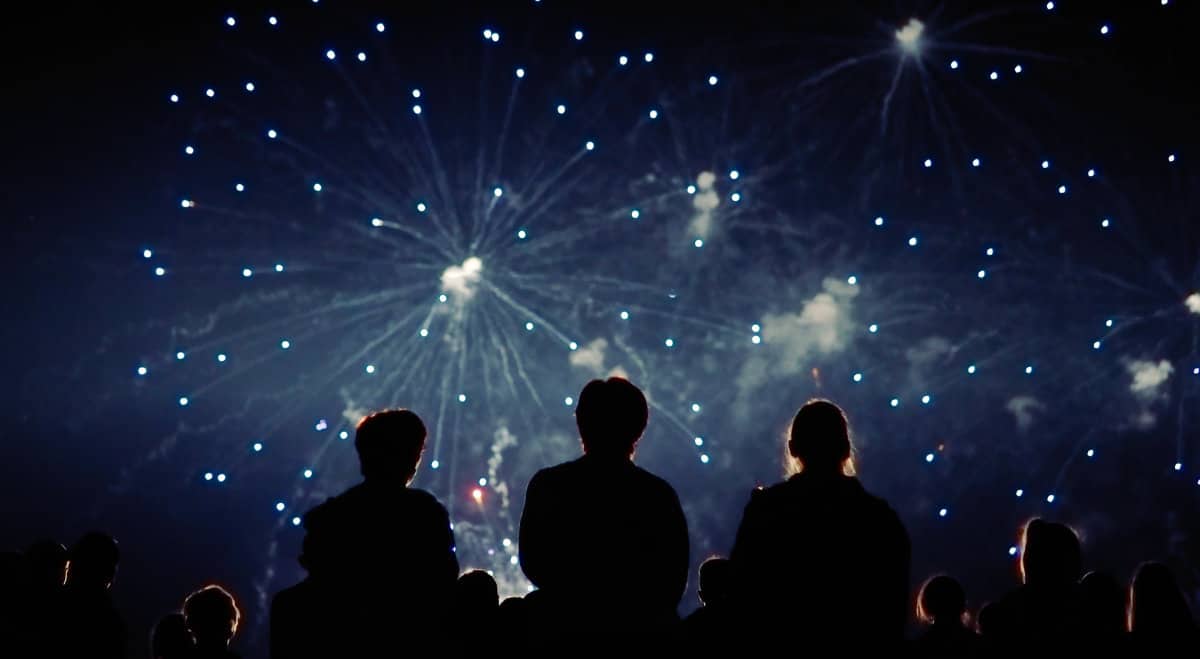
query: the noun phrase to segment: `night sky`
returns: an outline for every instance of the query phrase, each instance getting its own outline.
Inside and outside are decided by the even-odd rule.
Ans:
[[[349,433],[363,411],[394,405],[414,408],[432,429],[418,480],[451,508],[462,566],[492,569],[508,595],[526,587],[512,560],[524,486],[534,470],[577,454],[570,408],[588,378],[622,373],[644,388],[653,408],[637,461],[675,485],[690,520],[693,562],[727,550],[750,488],[782,478],[783,433],[796,406],[817,395],[844,405],[857,439],[859,476],[899,512],[914,540],[914,579],[942,570],[959,576],[976,607],[1011,585],[1017,525],[1035,514],[1070,522],[1084,537],[1085,564],[1125,578],[1145,558],[1168,561],[1196,601],[1200,510],[1200,208],[1196,185],[1195,8],[1190,2],[823,3],[648,7],[649,3],[531,2],[399,5],[297,0],[227,6],[190,2],[170,11],[104,6],[42,8],[6,24],[4,249],[6,387],[0,437],[1,544],[18,548],[44,536],[67,542],[96,527],[119,539],[125,561],[114,591],[138,642],[152,621],[205,581],[227,584],[243,604],[245,655],[261,650],[268,597],[298,579],[299,515],[358,479]]]

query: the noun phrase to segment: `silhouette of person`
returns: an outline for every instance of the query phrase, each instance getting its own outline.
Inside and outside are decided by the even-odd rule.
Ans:
[[[692,654],[707,654],[719,647],[723,647],[731,640],[732,630],[731,610],[734,596],[734,579],[733,566],[727,558],[714,556],[704,560],[699,569],[699,580],[698,597],[703,605],[691,613],[684,621],[683,635]]]
[[[1023,584],[994,604],[996,625],[986,632],[989,645],[1003,651],[1034,647],[1046,649],[1062,650],[1082,640],[1084,627],[1079,585],[1082,563],[1081,547],[1077,535],[1066,525],[1033,518],[1023,528],[1020,568]]]
[[[575,414],[584,454],[581,458],[536,472],[528,485],[520,527],[520,563],[527,578],[542,591],[527,599],[535,606],[535,628],[556,631],[567,637],[585,634],[607,643],[617,643],[622,638],[658,638],[678,620],[676,609],[687,583],[689,555],[687,524],[676,493],[666,481],[635,465],[631,459],[648,422],[648,405],[642,392],[625,378],[589,381],[578,397]]]
[[[25,552],[25,557],[29,570],[29,589],[24,602],[27,624],[24,632],[36,645],[44,646],[52,638],[54,610],[62,596],[66,579],[66,573],[69,556],[66,548],[60,543],[50,540],[34,542]]]
[[[194,657],[196,649],[194,640],[187,626],[183,613],[175,612],[163,616],[155,625],[150,636],[151,659],[190,659]]]
[[[306,532],[300,561],[310,575],[304,582],[275,596],[271,618],[272,657],[318,656],[323,647],[338,647],[340,654],[362,656],[393,644],[398,628],[436,635],[452,606],[458,572],[454,541],[447,510],[428,492],[410,487],[425,446],[426,428],[417,414],[400,408],[372,413],[357,424],[355,444],[364,481],[311,510],[303,519]]]
[[[1194,652],[1198,638],[1198,631],[1187,602],[1172,572],[1166,565],[1156,562],[1146,562],[1138,567],[1130,587],[1129,612],[1129,629],[1135,648],[1140,652],[1155,651],[1161,654],[1170,649],[1177,653],[1179,649],[1191,648]]]
[[[195,656],[199,659],[237,659],[238,655],[230,650],[229,646],[237,631],[240,620],[240,612],[232,595],[219,585],[208,585],[188,595],[183,604],[182,612],[186,626],[195,642]]]
[[[1127,617],[1126,596],[1125,590],[1115,578],[1108,573],[1092,571],[1081,579],[1079,588],[1081,605],[1081,627],[1084,648],[1098,654],[1110,655],[1123,654],[1127,651],[1128,639],[1126,632]]]
[[[127,649],[127,627],[112,601],[110,589],[115,579],[120,556],[117,542],[109,535],[98,532],[88,532],[70,549],[66,582],[57,610],[54,638],[59,656],[86,656],[92,658],[126,657]]]
[[[753,492],[744,512],[730,557],[738,582],[738,606],[744,641],[767,649],[784,644],[782,631],[790,648],[799,640],[808,648],[836,647],[851,637],[877,648],[901,643],[908,614],[910,550],[909,536],[897,515],[884,500],[868,493],[853,473],[848,422],[841,408],[828,400],[810,400],[795,413],[786,447],[798,472],[783,482]]]
[[[470,570],[460,576],[457,583],[453,617],[454,626],[470,631],[463,636],[457,652],[462,656],[477,656],[494,647],[499,604],[498,588],[495,580],[488,572],[481,570]]]
[[[523,597],[508,597],[500,603],[497,613],[497,633],[502,636],[497,640],[499,645],[511,648],[525,648],[529,642],[530,626],[530,605]]]
[[[916,655],[926,657],[977,657],[981,652],[980,640],[976,632],[967,626],[967,614],[965,593],[960,583],[951,576],[939,575],[930,578],[922,586],[917,597],[917,618],[929,627],[916,641]]]

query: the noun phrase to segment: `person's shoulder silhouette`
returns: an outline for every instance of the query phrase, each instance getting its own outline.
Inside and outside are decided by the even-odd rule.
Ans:
[[[528,579],[544,592],[542,599],[567,632],[603,628],[616,634],[659,629],[677,619],[676,608],[687,584],[688,540],[686,520],[674,489],[664,480],[634,464],[631,458],[649,420],[648,406],[643,392],[623,377],[588,382],[577,399],[575,415],[584,455],[576,460],[538,471],[528,484],[520,531],[520,563]]]
[[[767,645],[784,628],[818,646],[851,636],[882,644],[900,643],[908,614],[910,545],[906,530],[896,514],[885,501],[869,493],[853,475],[852,448],[848,422],[842,409],[828,400],[812,400],[799,409],[793,419],[786,443],[795,473],[786,481],[754,492],[744,511],[731,555],[739,583],[739,606],[749,641]]]
[[[969,657],[978,656],[981,650],[979,636],[967,624],[966,595],[960,583],[951,576],[939,575],[926,580],[919,591],[917,601],[917,618],[928,627],[918,638],[916,644],[916,656],[929,657]]]
[[[297,584],[276,593],[271,602],[269,614],[269,656],[273,659],[317,659],[336,656],[346,651],[347,637],[352,631],[352,625],[347,624],[352,618],[345,617],[347,607],[343,603],[344,593],[323,583],[320,579],[311,575]]]

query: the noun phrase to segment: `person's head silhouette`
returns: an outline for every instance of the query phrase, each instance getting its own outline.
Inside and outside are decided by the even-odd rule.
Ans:
[[[1043,585],[1058,586],[1078,583],[1082,566],[1081,549],[1079,539],[1074,530],[1064,524],[1051,522],[1038,518],[1033,518],[1024,527],[1020,567],[1024,583],[1039,586]]]
[[[820,475],[851,473],[851,444],[847,419],[842,409],[831,401],[820,399],[815,399],[807,402],[799,409],[793,419],[789,432],[788,451],[798,464],[800,471]]]
[[[714,556],[704,560],[699,569],[699,582],[698,595],[701,601],[707,606],[729,600],[733,596],[734,582],[733,567],[729,559],[718,556]]]
[[[67,572],[67,582],[71,587],[93,589],[108,589],[115,579],[119,558],[119,550],[116,540],[109,535],[99,532],[88,532],[70,550]]]
[[[236,633],[240,620],[240,612],[232,595],[219,585],[208,585],[192,593],[185,599],[182,611],[186,625],[198,648],[226,648]]]
[[[499,604],[496,615],[496,629],[513,643],[513,647],[520,647],[529,642],[528,634],[530,611],[530,604],[523,597],[508,597]]]
[[[426,434],[425,425],[415,413],[405,409],[391,409],[373,413],[360,421],[356,429],[355,446],[359,456],[361,472],[367,481],[386,481],[407,483],[412,480],[424,449]]]
[[[495,612],[499,605],[498,587],[494,577],[484,570],[471,570],[461,575],[458,579],[456,589],[456,602],[461,612],[465,615],[477,616]]]
[[[927,580],[920,589],[917,604],[917,615],[920,620],[928,624],[944,625],[949,624],[956,625],[965,623],[966,611],[966,602],[965,593],[960,583],[952,577],[945,575],[938,575]]]
[[[587,383],[579,395],[575,413],[576,420],[585,453],[590,455],[632,457],[636,444],[641,437],[647,425],[649,415],[647,401],[641,390],[624,378],[611,377],[606,380],[593,380]]]
[[[1147,562],[1138,567],[1130,587],[1128,630],[1140,635],[1163,637],[1195,632],[1195,624],[1187,602],[1174,575],[1166,565],[1156,562]]]

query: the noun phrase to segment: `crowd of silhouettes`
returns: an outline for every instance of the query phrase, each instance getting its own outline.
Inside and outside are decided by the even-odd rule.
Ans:
[[[851,641],[858,649],[923,657],[1007,656],[1028,650],[1149,656],[1196,649],[1200,637],[1186,597],[1167,565],[1142,563],[1127,588],[1106,572],[1084,572],[1080,537],[1066,524],[1035,518],[1022,527],[1018,585],[971,616],[964,587],[952,575],[932,575],[913,596],[910,590],[910,541],[900,518],[884,500],[867,491],[855,475],[854,449],[845,412],[828,400],[809,400],[794,416],[786,442],[790,476],[782,482],[752,491],[727,557],[712,557],[700,564],[698,593],[702,606],[682,621],[676,613],[687,584],[690,558],[687,521],[673,486],[632,461],[650,416],[646,398],[632,382],[615,377],[586,383],[575,412],[583,456],[537,472],[529,482],[520,524],[519,563],[535,589],[523,596],[500,599],[495,579],[483,570],[460,572],[449,515],[434,495],[411,486],[425,446],[426,428],[416,413],[398,408],[370,414],[357,425],[355,442],[364,481],[306,513],[300,563],[308,576],[276,594],[270,606],[269,653],[273,659],[380,656],[436,638],[440,654],[475,656],[494,648],[539,652],[663,652],[708,655],[782,650],[823,653]],[[130,634],[110,595],[120,557],[117,541],[106,534],[91,532],[68,549],[51,541],[0,555],[0,646],[19,656],[126,658]],[[190,594],[151,630],[152,658],[229,658],[242,615],[232,594],[211,584]],[[913,616],[923,629],[906,639]]]

